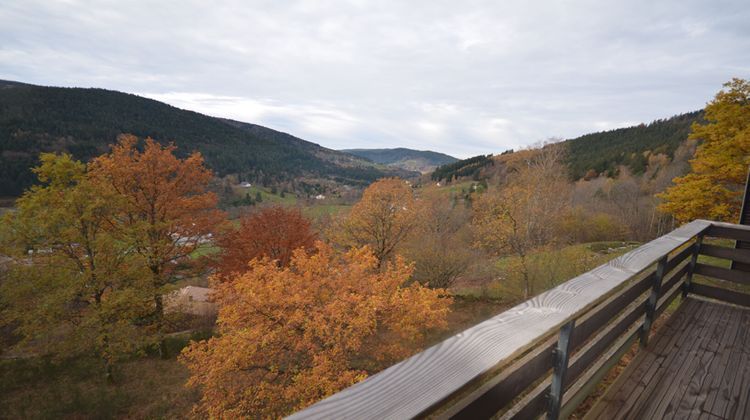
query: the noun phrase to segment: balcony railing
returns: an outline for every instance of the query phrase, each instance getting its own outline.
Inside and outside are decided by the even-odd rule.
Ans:
[[[699,254],[750,264],[750,250],[721,247],[702,243],[705,236],[750,241],[750,226],[696,220],[598,267],[449,338],[369,378],[292,415],[292,419],[317,418],[373,419],[422,417],[449,418],[485,418],[498,415],[502,418],[534,418],[544,414],[553,419],[566,416],[573,412],[636,340],[647,346],[653,322],[679,295],[696,295],[750,308],[750,295],[735,290],[693,282],[693,274],[700,274],[720,281],[750,285],[750,273],[697,263]]]

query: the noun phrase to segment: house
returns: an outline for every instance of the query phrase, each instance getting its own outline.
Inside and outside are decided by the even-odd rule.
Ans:
[[[324,200],[326,198],[325,195],[320,194],[314,197],[316,198],[314,199],[319,200]]]
[[[252,184],[248,182],[243,182],[239,185],[244,188],[248,188],[252,187]]]
[[[178,290],[172,292],[168,294],[165,300],[165,310],[168,312],[178,312],[201,316],[213,317],[217,315],[218,309],[216,303],[212,302],[210,298],[213,289],[209,288],[194,286],[186,286]]]

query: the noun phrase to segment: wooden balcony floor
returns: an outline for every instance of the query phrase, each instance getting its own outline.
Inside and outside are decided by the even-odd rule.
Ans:
[[[647,349],[642,350],[622,373],[588,414],[587,418],[616,419],[750,419],[750,310],[696,299],[688,298],[651,339]]]

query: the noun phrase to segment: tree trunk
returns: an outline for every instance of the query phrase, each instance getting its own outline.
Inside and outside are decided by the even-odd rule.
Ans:
[[[157,337],[159,344],[159,354],[160,358],[164,359],[168,358],[167,350],[163,332],[164,326],[164,315],[163,298],[160,294],[154,295],[155,307],[156,325],[157,333]]]

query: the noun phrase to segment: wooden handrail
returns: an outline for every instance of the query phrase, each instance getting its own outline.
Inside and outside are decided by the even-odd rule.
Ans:
[[[604,333],[608,345],[643,315],[644,305],[629,305],[651,286],[655,270],[647,271],[658,260],[671,253],[677,254],[666,262],[666,271],[673,270],[680,275],[666,276],[662,296],[677,297],[681,279],[687,271],[685,262],[692,253],[681,248],[691,243],[696,236],[706,233],[713,227],[731,230],[735,225],[696,220],[594,269],[447,339],[369,378],[290,416],[294,419],[307,418],[406,418],[429,414],[460,416],[462,412],[454,410],[443,411],[446,402],[472,405],[460,397],[468,385],[480,385],[479,379],[503,366],[519,369],[518,363],[510,364],[526,352],[543,343],[556,345],[556,340],[548,341],[563,325],[575,320],[578,326],[572,334],[585,325],[586,320],[597,319],[602,325],[591,325],[581,336],[580,343],[571,338],[571,348],[581,345],[597,330],[610,322],[612,315],[621,314],[610,328],[616,328],[616,332]],[[522,357],[524,370],[534,365],[532,382],[552,369],[552,361],[545,352],[532,352],[533,358]],[[542,391],[529,393],[532,403],[508,414],[531,413],[538,416],[540,407],[544,411],[546,389],[543,383],[538,386]],[[592,353],[582,353],[583,349],[571,359],[571,370],[582,376],[585,371],[572,369],[580,358],[599,356],[607,347],[603,345],[586,346]],[[643,278],[623,291],[624,287],[639,275]],[[490,387],[485,393],[468,393],[478,399],[494,388]],[[578,386],[571,377],[567,388]],[[750,229],[741,231],[738,236],[750,235]],[[656,310],[663,309],[665,304],[662,298]]]

